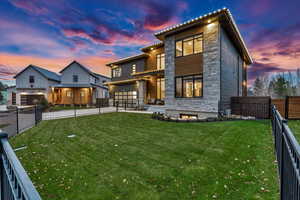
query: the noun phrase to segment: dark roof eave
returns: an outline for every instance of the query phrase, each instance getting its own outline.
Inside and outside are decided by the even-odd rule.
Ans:
[[[121,64],[134,60],[147,57],[149,56],[146,54],[138,54],[140,55],[136,55],[120,59],[116,61],[108,63],[105,65],[111,67],[113,65]]]

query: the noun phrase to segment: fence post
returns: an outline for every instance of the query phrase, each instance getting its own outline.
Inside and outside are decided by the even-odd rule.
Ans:
[[[76,105],[74,103],[74,116],[76,119]]]
[[[101,113],[101,109],[100,100],[98,99],[99,112],[100,115]]]
[[[127,103],[127,101],[125,101],[124,104],[125,111],[126,111]]]
[[[280,164],[281,165],[280,172],[280,196],[281,198],[279,199],[283,200],[284,199],[283,194],[284,194],[283,191],[283,185],[284,181],[283,180],[285,177],[283,173],[284,173],[284,148],[285,144],[284,133],[284,124],[287,124],[287,120],[285,119],[283,119],[281,125],[281,131],[280,135],[281,139],[281,148],[280,152],[281,156],[280,155],[281,159]]]
[[[17,125],[16,129],[18,130],[16,130],[18,135],[19,131],[19,111],[17,106],[16,108],[16,127]]]
[[[3,168],[4,166],[2,162],[3,162],[2,157],[3,152],[1,139],[4,138],[8,138],[8,135],[5,133],[0,133],[0,200],[4,200],[4,177],[3,173],[4,175],[4,170]]]
[[[116,112],[118,112],[118,104],[119,106],[118,101],[114,102],[116,103]]]
[[[36,104],[34,108],[35,110],[35,127],[37,124],[37,106]]]
[[[285,103],[285,118],[288,119],[289,117],[289,96],[286,96]]]
[[[271,97],[269,97],[269,119],[271,119],[272,111],[272,106]]]

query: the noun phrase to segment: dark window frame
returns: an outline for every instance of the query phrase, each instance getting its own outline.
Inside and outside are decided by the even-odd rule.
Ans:
[[[163,56],[165,62],[165,53],[163,52],[164,53],[157,54],[156,57],[156,68],[159,70],[165,69],[165,64],[163,68],[162,65],[162,58]],[[159,61],[159,66],[158,63],[158,59]]]
[[[112,71],[112,77],[115,78],[123,76],[122,75],[122,68],[120,67],[115,67],[117,68],[113,68]],[[118,74],[117,71],[117,70],[119,70]]]
[[[73,82],[76,83],[77,83],[79,79],[78,75],[73,75]]]
[[[29,83],[35,83],[35,76],[31,75],[29,77]]]
[[[155,89],[157,90],[156,91],[157,95],[157,99],[162,100],[166,99],[164,98],[162,98],[162,82],[164,82],[164,88],[165,86],[165,78],[163,77],[159,77],[161,78],[157,78],[156,81],[156,87],[159,85],[159,93],[157,92],[158,90],[158,88]],[[165,88],[164,89],[165,91]],[[164,95],[165,97],[165,94]]]
[[[198,115],[196,114],[188,114],[180,113],[179,115],[181,120],[182,118],[183,120],[183,116],[187,116],[188,118],[195,117],[197,118],[195,119],[198,119]]]
[[[204,35],[203,33],[204,32],[192,35],[179,39],[175,40],[175,58],[185,57],[188,56],[193,55],[200,54],[204,52]],[[190,37],[194,38],[192,39],[193,47],[193,52],[192,54],[184,55],[184,40],[188,38],[192,38]],[[202,51],[197,53],[195,53],[195,47],[194,43],[196,38],[198,38],[199,35],[202,39]],[[177,57],[177,51],[176,46],[177,48],[177,42],[180,42],[181,40],[181,55],[178,55]]]
[[[204,84],[203,79],[203,74],[191,74],[193,75],[176,76],[174,80],[175,84],[174,83],[175,87],[175,98],[182,98],[186,99],[199,98],[203,98],[204,94],[203,96],[203,88]],[[183,87],[184,80],[189,80],[187,79],[183,79],[186,77],[192,77],[193,85],[193,96],[191,97],[185,97],[184,94],[184,85]],[[201,90],[201,96],[195,96],[195,80],[201,80],[202,85]],[[181,79],[181,96],[178,96],[177,93],[177,79]]]

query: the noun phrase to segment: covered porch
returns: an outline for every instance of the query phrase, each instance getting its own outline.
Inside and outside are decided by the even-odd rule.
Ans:
[[[144,81],[145,79],[144,85],[145,83],[144,89],[139,92],[143,92],[144,102],[145,104],[154,105],[164,105],[165,93],[165,84],[164,73],[164,69],[160,69],[158,70],[150,70],[142,72],[139,72],[132,74],[134,77],[138,77],[143,79]]]
[[[52,103],[55,105],[91,105],[95,103],[93,100],[94,93],[96,92],[96,88],[95,88],[91,85],[88,84],[84,85],[72,85],[62,84],[60,85],[55,85],[51,87],[52,99]]]

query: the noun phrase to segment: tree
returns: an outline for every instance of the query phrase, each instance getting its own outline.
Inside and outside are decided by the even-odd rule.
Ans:
[[[0,81],[0,91],[4,91],[5,90],[7,86]]]
[[[263,84],[263,83],[260,77],[257,77],[255,80],[253,87],[253,94],[256,96],[262,96]]]
[[[0,92],[0,104],[4,99],[4,97],[1,91]]]
[[[291,84],[290,84],[288,80],[285,79],[284,74],[281,74],[277,75],[274,79],[274,93],[277,99],[278,98],[283,98],[289,95],[289,89]]]
[[[270,80],[269,82],[269,77],[267,76],[259,76],[261,77],[257,77],[254,83],[253,90],[254,95],[257,96],[267,96],[269,95],[268,88],[269,84]]]

